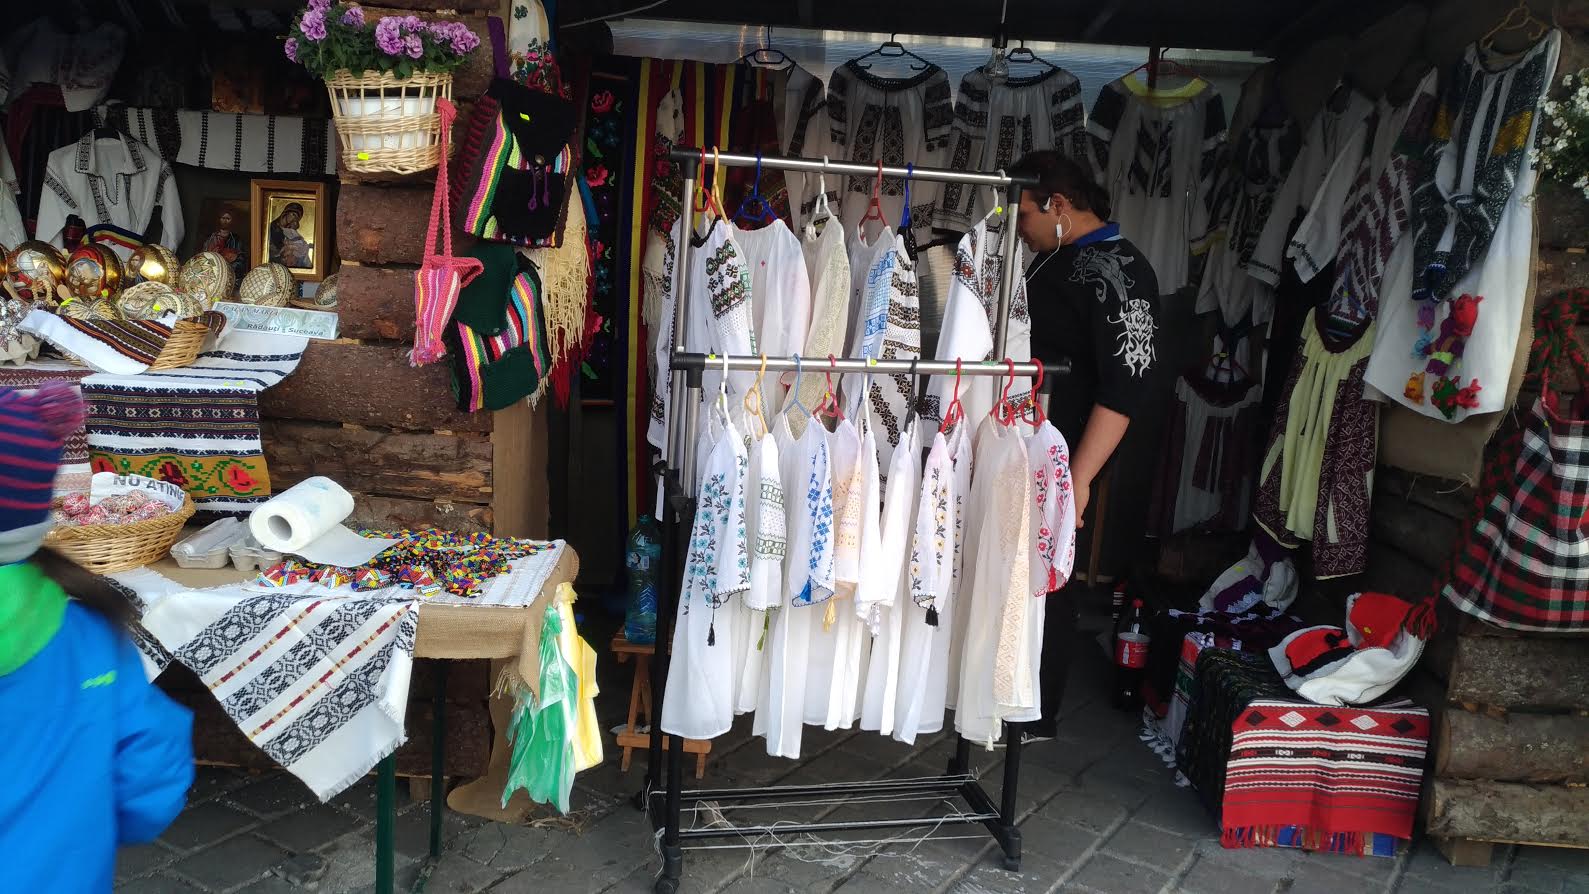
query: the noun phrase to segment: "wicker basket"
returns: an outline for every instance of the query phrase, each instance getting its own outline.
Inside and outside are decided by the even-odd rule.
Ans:
[[[440,126],[436,98],[451,98],[452,73],[420,73],[402,80],[387,72],[367,71],[359,75],[341,70],[326,81],[331,100],[334,121],[341,146],[341,162],[344,169],[362,173],[411,174],[436,167],[440,157]]]
[[[192,364],[202,350],[209,328],[205,323],[186,319],[175,322],[172,335],[149,368],[151,371],[183,368]]]
[[[148,520],[119,525],[64,526],[52,529],[46,536],[45,545],[68,557],[91,572],[103,574],[129,570],[153,563],[165,556],[178,538],[185,523],[195,513],[195,505],[189,495],[180,509],[171,514]]]

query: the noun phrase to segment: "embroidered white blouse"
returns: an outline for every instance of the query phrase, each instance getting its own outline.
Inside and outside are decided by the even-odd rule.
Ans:
[[[161,244],[173,249],[180,245],[184,231],[182,207],[171,169],[152,148],[129,137],[95,139],[91,131],[73,144],[54,150],[47,161],[35,231],[37,238],[63,247],[62,234],[68,215],[76,214],[89,226],[108,223],[141,235],[148,228],[156,205],[161,208]]]

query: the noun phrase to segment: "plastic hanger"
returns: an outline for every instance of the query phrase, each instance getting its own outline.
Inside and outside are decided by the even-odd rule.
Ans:
[[[831,366],[824,371],[825,381],[825,389],[822,401],[813,412],[813,416],[819,418],[825,413],[835,420],[841,421],[845,419],[845,415],[839,402],[833,390],[832,374],[836,367],[836,358],[831,353],[828,357]]]
[[[1030,417],[1025,420],[1035,428],[1040,427],[1046,420],[1046,416],[1039,399],[1045,373],[1044,364],[1034,357],[1031,362],[1036,366],[1036,372],[1035,381],[1025,409],[1030,411]],[[1027,412],[1023,411],[1021,415],[1025,418]]]
[[[867,209],[857,225],[857,231],[863,230],[867,223],[874,220],[886,226],[886,220],[882,212],[880,201],[883,176],[882,170],[883,166],[882,161],[878,159],[876,173],[874,179],[872,193]]]
[[[815,202],[813,216],[813,221],[824,218],[829,218],[833,216],[828,202],[824,171],[818,173],[818,195]],[[828,156],[824,153],[823,158],[824,170],[829,162]]]
[[[955,363],[956,368],[953,395],[949,406],[946,410],[939,431],[941,433],[946,433],[956,424],[964,418],[964,413],[960,398],[960,391],[962,371],[962,359],[957,357]]]
[[[729,416],[727,394],[727,386],[729,371],[728,355],[724,353],[721,357],[722,363],[722,377],[719,383],[719,391],[716,404],[725,428],[729,421]],[[712,355],[708,355],[708,361],[716,358]]]
[[[1010,406],[1009,392],[1015,380],[1013,359],[1005,357],[1008,373],[999,397],[991,409],[989,414],[999,423],[1006,426],[1013,424],[1015,416],[1014,408]]]
[[[1479,41],[1480,47],[1488,51],[1495,51],[1494,39],[1503,32],[1529,28],[1527,39],[1531,42],[1537,42],[1550,30],[1551,26],[1534,15],[1525,0],[1520,0],[1496,26],[1489,30]]]
[[[762,385],[767,366],[767,356],[762,353],[760,366],[753,385],[747,392],[743,400],[747,422],[753,417],[757,420],[761,428],[761,434],[758,438],[766,435],[769,431],[763,412]]]
[[[700,154],[697,182],[697,193],[692,205],[694,212],[709,216],[715,213],[718,217],[722,217],[721,207],[716,201],[712,188],[707,183],[706,151],[702,148]]]
[[[711,186],[711,192],[715,207],[719,218],[726,219],[722,190],[723,169],[721,165],[718,147],[714,146],[712,151],[713,163]]]
[[[908,382],[908,391],[906,399],[907,412],[901,431],[908,430],[917,415],[917,401],[916,392],[918,381],[918,370],[920,358],[912,358]]]
[[[795,377],[794,386],[791,391],[790,409],[798,409],[800,415],[815,415],[804,406],[799,397],[800,388],[803,377],[803,366],[801,356],[797,353],[792,355],[792,359],[795,365]]]
[[[1037,56],[1028,48],[1022,40],[1017,47],[1009,51],[1005,56],[1006,64],[1035,64],[1043,66],[1050,70],[1059,69],[1058,65]]]
[[[873,57],[888,59],[907,58],[915,60],[909,67],[913,71],[923,71],[932,66],[926,59],[910,51],[894,39],[898,34],[891,34],[889,40],[882,43],[879,47],[852,60],[851,64],[863,69],[870,69],[872,64],[861,61]]]
[[[748,64],[759,67],[776,68],[785,68],[794,66],[794,60],[782,51],[771,46],[771,35],[770,26],[764,26],[762,45],[744,55],[737,60],[736,64]]]
[[[1163,56],[1160,48],[1153,48],[1158,52],[1151,52],[1148,60],[1126,74],[1126,78],[1141,72],[1149,73],[1148,84],[1150,90],[1156,89],[1156,77],[1166,74],[1179,75],[1197,81],[1203,80],[1200,76],[1171,59]]]
[[[769,203],[759,192],[762,167],[762,153],[758,150],[755,178],[750,192],[743,199],[733,218],[735,220],[749,223],[770,224],[776,217]]]

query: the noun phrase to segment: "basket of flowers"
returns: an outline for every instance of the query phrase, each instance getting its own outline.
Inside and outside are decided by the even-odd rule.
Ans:
[[[332,113],[340,144],[342,168],[356,172],[410,174],[436,167],[440,156],[440,119],[436,107],[437,98],[451,98],[452,74],[480,44],[479,36],[460,21],[422,20],[415,15],[376,15],[356,3],[311,0],[295,20],[284,46],[285,55],[325,81],[330,94]]]

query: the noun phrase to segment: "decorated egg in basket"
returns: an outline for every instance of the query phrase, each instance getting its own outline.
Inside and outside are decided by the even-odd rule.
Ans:
[[[144,281],[128,287],[121,293],[116,302],[117,307],[124,320],[152,320],[181,310],[176,291],[167,283],[155,281]]]
[[[239,290],[239,299],[241,303],[275,307],[287,306],[288,302],[297,296],[297,284],[289,269],[280,263],[268,262],[253,269],[245,276]]]
[[[155,282],[175,286],[182,266],[173,251],[157,243],[143,245],[132,252],[127,261],[125,273],[128,285],[144,282]]]
[[[83,300],[108,299],[119,291],[121,283],[122,267],[120,259],[113,251],[95,244],[87,244],[73,250],[67,261],[66,274],[66,283],[73,296]]]
[[[37,300],[52,302],[56,299],[56,286],[65,281],[66,260],[61,251],[49,243],[31,239],[20,244],[8,257],[7,274],[9,281],[21,291]]]
[[[231,267],[218,252],[201,252],[183,264],[177,282],[177,289],[203,301],[207,308],[216,302],[226,300],[232,295],[235,283]]]

